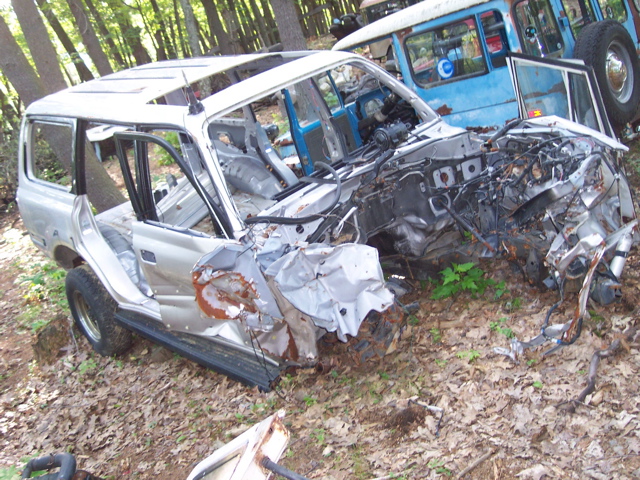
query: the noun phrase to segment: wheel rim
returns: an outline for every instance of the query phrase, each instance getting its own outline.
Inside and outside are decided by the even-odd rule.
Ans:
[[[94,342],[99,342],[101,338],[100,331],[96,322],[91,318],[89,306],[80,292],[74,291],[73,298],[79,322],[83,325],[85,332]]]
[[[607,49],[606,64],[606,76],[608,85],[610,90],[616,99],[621,103],[626,103],[630,98],[632,93],[634,81],[633,76],[634,74],[630,56],[625,47],[617,42],[612,42]]]

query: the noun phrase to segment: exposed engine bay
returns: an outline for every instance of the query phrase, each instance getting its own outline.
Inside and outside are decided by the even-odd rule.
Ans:
[[[409,263],[414,278],[425,278],[453,262],[477,261],[481,258],[503,256],[518,263],[530,284],[558,290],[562,299],[565,291],[585,291],[580,312],[563,330],[548,335],[563,343],[572,343],[579,334],[579,324],[586,308],[586,295],[603,304],[614,302],[621,295],[619,279],[637,227],[631,191],[620,166],[621,154],[625,147],[607,137],[585,135],[572,123],[550,116],[543,121],[517,121],[488,138],[462,131],[439,138],[428,128],[419,128],[410,134],[403,124],[395,122],[378,128],[362,151],[368,157],[351,155],[339,169],[329,167],[331,174],[323,186],[310,187],[309,195],[316,198],[322,188],[326,192],[311,204],[319,204],[333,196],[331,203],[314,217],[303,210],[306,221],[291,226],[292,218],[280,222],[277,216],[250,218],[250,223],[270,222],[270,244],[278,237],[289,246],[320,242],[326,244],[363,243],[375,246],[382,255],[401,256],[404,260],[397,265]],[[305,196],[295,196],[295,205],[306,204]]]

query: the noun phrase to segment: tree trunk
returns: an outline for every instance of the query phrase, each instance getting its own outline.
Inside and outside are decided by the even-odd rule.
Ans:
[[[192,54],[193,57],[202,56],[202,49],[201,49],[198,37],[198,25],[192,8],[188,0],[180,0],[181,5],[185,20],[185,25],[187,33],[187,37]]]
[[[76,49],[73,43],[60,23],[46,0],[36,0],[40,9],[48,21],[55,33],[72,60],[79,77],[82,82],[91,80],[91,79],[95,78]]]
[[[19,21],[37,70],[41,78],[46,78],[47,81],[45,86],[47,94],[67,88],[67,84],[62,73],[58,60],[58,55],[53,46],[45,25],[33,0],[12,0],[12,5],[15,13]]]
[[[260,10],[255,0],[249,0],[250,5],[254,16],[257,20],[258,25],[261,39],[262,47],[267,47],[271,45],[269,35],[265,21],[264,16]]]
[[[185,44],[181,25],[179,9],[178,8],[177,1],[173,0],[173,5],[175,22],[177,26],[177,30],[179,41],[181,47],[182,53],[183,51],[182,57],[189,57],[190,55],[188,45]]]
[[[275,19],[272,13],[270,2],[267,0],[261,0],[262,10],[264,13],[265,21],[268,28],[268,33],[270,40],[270,44],[275,44],[281,41],[277,30],[276,23]]]
[[[285,50],[307,50],[306,43],[298,18],[295,6],[292,0],[272,0],[271,5],[274,11],[278,28],[280,35],[281,41]]]
[[[113,70],[107,56],[103,50],[93,27],[89,21],[85,10],[80,0],[67,0],[70,9],[76,21],[76,24],[82,37],[87,52],[99,73],[103,76],[113,73]]]
[[[171,41],[171,39],[168,34],[168,30],[163,18],[162,12],[161,12],[156,0],[150,0],[151,5],[154,13],[155,20],[160,27],[160,28],[156,33],[156,37],[158,40],[158,44],[162,46],[167,58],[177,58],[176,50],[175,46]],[[173,31],[172,27],[170,31]],[[160,37],[162,40],[161,42]]]
[[[241,23],[237,14],[236,6],[234,0],[227,0],[228,11],[228,15],[231,20],[234,27],[233,29],[229,25],[229,31],[233,34],[237,35],[239,40],[238,44],[240,45],[239,53],[246,53],[248,50],[248,46],[245,34],[244,34]]]
[[[97,26],[101,36],[108,45],[110,54],[115,60],[120,69],[124,69],[128,66],[105,24],[99,12],[93,3],[93,0],[84,0]]]
[[[212,37],[215,36],[216,42],[222,55],[229,55],[233,54],[233,50],[230,39],[223,26],[218,12],[213,0],[201,0],[207,17]]]

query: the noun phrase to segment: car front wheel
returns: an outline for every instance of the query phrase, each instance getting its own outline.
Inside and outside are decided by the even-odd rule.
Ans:
[[[106,357],[123,353],[131,346],[131,332],[117,324],[114,315],[116,308],[116,303],[106,290],[91,268],[86,265],[82,265],[68,272],[66,279],[66,293],[72,315],[78,328],[86,337],[96,352]]]

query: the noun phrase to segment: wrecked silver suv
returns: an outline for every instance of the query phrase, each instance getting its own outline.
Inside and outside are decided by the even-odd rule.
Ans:
[[[202,58],[145,65],[73,87],[35,102],[28,108],[22,125],[18,204],[32,240],[67,270],[67,296],[77,325],[100,354],[113,355],[128,348],[132,330],[244,383],[267,389],[284,367],[318,363],[317,340],[328,331],[344,341],[356,335],[369,312],[394,310],[394,296],[383,276],[378,255],[388,257],[391,267],[406,266],[414,277],[446,262],[502,255],[521,263],[530,281],[563,290],[568,283],[583,280],[603,302],[613,301],[636,223],[629,187],[618,165],[625,147],[605,135],[554,116],[517,121],[488,137],[447,125],[415,94],[374,64],[358,56],[340,52],[291,53]],[[571,341],[569,328],[557,332],[558,341]]]

